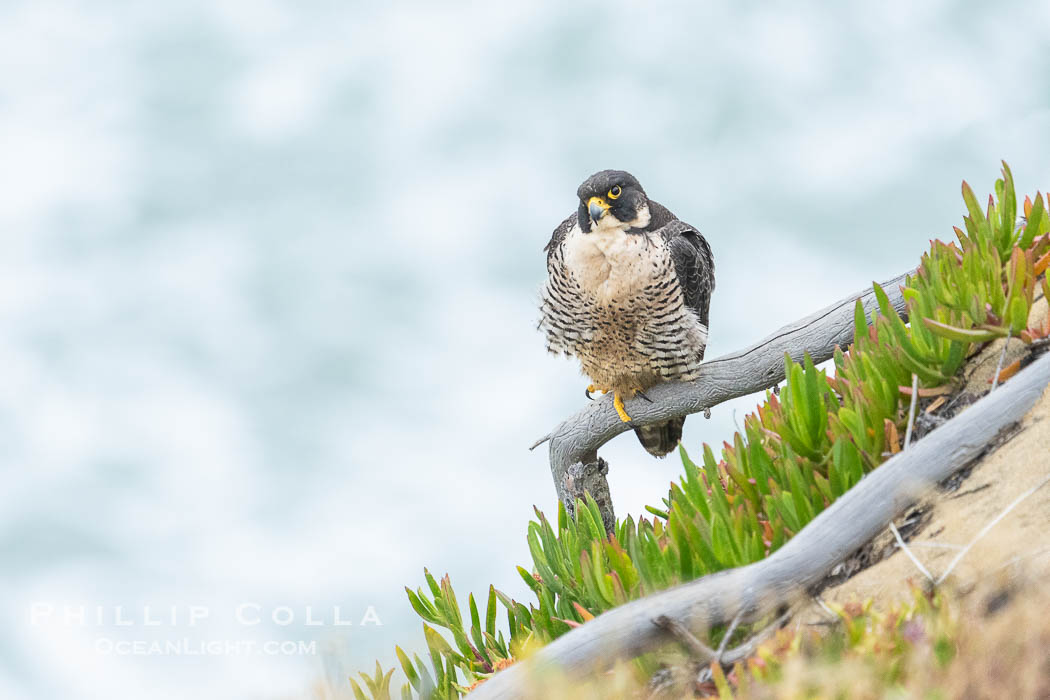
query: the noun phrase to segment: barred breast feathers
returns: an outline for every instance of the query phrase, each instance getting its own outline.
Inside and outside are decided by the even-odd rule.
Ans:
[[[582,233],[573,214],[556,229],[548,246],[548,278],[543,290],[541,328],[546,331],[549,351],[559,354],[577,355],[592,378],[600,368],[602,374],[643,372],[666,379],[694,379],[707,343],[708,309],[713,283],[713,263],[708,245],[700,235],[653,201],[653,224],[663,224],[655,231],[594,228],[590,233]],[[595,337],[600,338],[599,347],[590,346]]]

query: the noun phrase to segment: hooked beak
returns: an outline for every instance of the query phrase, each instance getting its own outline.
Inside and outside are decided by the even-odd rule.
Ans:
[[[596,224],[607,212],[610,207],[604,200],[598,197],[591,197],[588,201],[588,209],[591,220]]]

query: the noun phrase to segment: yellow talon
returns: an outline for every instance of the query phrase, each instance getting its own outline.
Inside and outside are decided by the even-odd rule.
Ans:
[[[632,420],[626,412],[622,396],[620,392],[614,392],[614,406],[620,418],[624,422],[629,422]]]

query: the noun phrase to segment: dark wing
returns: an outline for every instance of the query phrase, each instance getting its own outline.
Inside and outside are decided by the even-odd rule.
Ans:
[[[550,240],[544,249],[547,254],[548,260],[550,259],[556,249],[560,246],[568,232],[577,222],[577,213],[574,212],[561,223],[554,231]]]
[[[709,309],[711,296],[715,286],[714,267],[713,256],[709,245],[702,235],[692,227],[676,219],[669,222],[657,231],[665,241],[676,270],[677,277],[683,291],[686,305],[696,313],[706,328],[709,324]]]

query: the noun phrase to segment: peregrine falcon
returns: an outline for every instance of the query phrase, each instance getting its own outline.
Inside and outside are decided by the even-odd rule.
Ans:
[[[631,421],[623,402],[661,382],[696,379],[707,343],[710,299],[715,285],[713,256],[706,238],[659,203],[649,199],[637,179],[625,171],[605,170],[592,175],[578,187],[579,209],[558,225],[546,247],[548,276],[542,294],[540,328],[545,332],[549,352],[576,356],[591,383],[587,391],[613,392],[616,411],[624,422]],[[670,421],[634,428],[642,445],[650,453],[661,458],[673,450],[681,438],[684,416]]]

